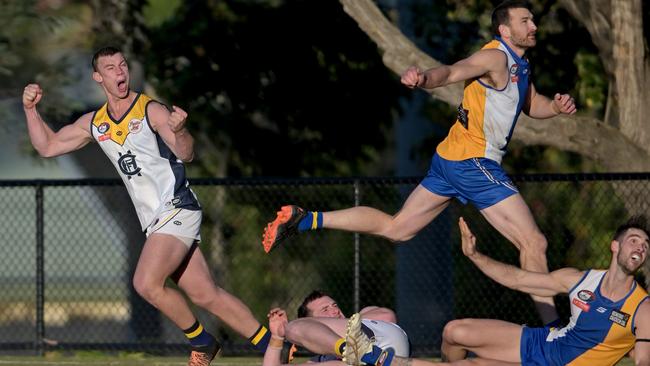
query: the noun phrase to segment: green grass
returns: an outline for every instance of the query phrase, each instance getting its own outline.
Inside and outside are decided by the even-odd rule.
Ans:
[[[154,357],[136,353],[109,355],[102,353],[88,352],[86,353],[80,353],[73,356],[64,355],[57,353],[48,354],[43,357],[11,356],[0,356],[0,366],[8,365],[15,366],[75,366],[80,365],[103,366],[134,366],[138,365],[163,366],[183,366],[187,364],[187,357]],[[215,365],[224,366],[257,366],[261,365],[262,357],[222,357],[212,363]],[[629,358],[625,358],[617,365],[622,366],[631,366],[635,363]],[[296,359],[294,363],[304,362],[303,360]]]
[[[183,366],[187,365],[187,357],[158,357],[148,356],[141,354],[109,355],[96,353],[88,353],[72,356],[68,356],[57,354],[53,355],[49,354],[43,357],[23,356],[0,356],[0,366],[8,365],[15,366],[75,366],[80,365],[103,366],[133,366],[140,365],[163,366]],[[212,363],[221,366],[257,366],[261,365],[261,357],[222,357]]]

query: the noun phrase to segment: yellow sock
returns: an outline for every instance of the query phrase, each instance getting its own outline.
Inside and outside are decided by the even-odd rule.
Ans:
[[[334,350],[336,355],[339,356],[343,356],[343,352],[345,347],[346,341],[345,343],[345,338],[341,338],[335,343]]]

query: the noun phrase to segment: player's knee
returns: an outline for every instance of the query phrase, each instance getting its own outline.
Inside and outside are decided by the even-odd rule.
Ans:
[[[465,319],[459,319],[450,321],[446,324],[443,330],[443,339],[446,343],[454,345],[462,344],[471,331],[469,325]]]
[[[302,334],[304,327],[301,325],[306,322],[305,319],[295,319],[287,324],[285,328],[285,337],[292,342],[299,342],[302,337]]]
[[[530,234],[522,244],[521,249],[522,251],[526,251],[530,255],[538,256],[540,255],[544,256],[546,252],[547,248],[547,240],[545,236],[541,232],[537,231],[536,233]]]
[[[191,290],[185,292],[188,297],[192,303],[202,308],[206,309],[211,308],[214,303],[220,303],[224,304],[228,302],[224,301],[220,301],[220,291],[224,291],[222,289],[212,286],[208,287],[204,287]]]
[[[151,304],[155,304],[157,300],[161,294],[163,290],[162,286],[155,286],[152,281],[148,281],[142,277],[134,277],[133,282],[134,288],[138,294]]]

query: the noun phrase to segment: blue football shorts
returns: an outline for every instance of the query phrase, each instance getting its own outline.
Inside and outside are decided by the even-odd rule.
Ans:
[[[426,176],[420,184],[428,190],[435,194],[448,197],[455,197],[464,204],[470,202],[480,210],[487,208],[518,192],[516,187],[499,164],[491,159],[483,158],[474,158],[458,161],[445,160],[436,153],[432,159],[430,168]]]
[[[548,327],[540,328],[535,327],[531,328],[524,326],[521,337],[520,344],[520,354],[522,366],[550,366],[545,356],[545,350],[546,338],[548,335],[549,331]]]

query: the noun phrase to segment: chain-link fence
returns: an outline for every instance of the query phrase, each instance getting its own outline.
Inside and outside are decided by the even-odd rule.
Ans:
[[[454,201],[438,218],[411,241],[397,246],[382,238],[328,230],[309,232],[291,239],[267,256],[261,248],[261,231],[280,206],[291,202],[310,210],[334,210],[362,204],[395,213],[419,180],[415,178],[321,180],[196,180],[191,183],[204,208],[201,248],[209,262],[217,283],[244,301],[263,324],[271,306],[285,307],[292,319],[304,296],[314,289],[324,290],[337,300],[347,315],[368,304],[395,308],[400,324],[409,334],[415,355],[438,355],[443,324],[451,319],[463,317],[489,317],[536,325],[540,323],[529,297],[495,284],[473,267],[460,250],[457,218],[464,215],[478,239],[480,250],[507,263],[518,263],[518,250],[486,223],[477,210]],[[86,181],[0,182],[0,205],[4,206],[0,223],[0,350],[92,349],[133,350],[164,353],[186,350],[185,335],[135,293],[130,281],[144,238],[127,192],[118,181]],[[540,175],[514,177],[540,228],[547,235],[549,267],[606,267],[610,260],[609,244],[613,230],[631,214],[647,212],[650,202],[650,174]],[[201,322],[224,342],[226,354],[252,352],[245,339],[220,326],[218,319],[197,309]],[[564,318],[568,318],[567,298],[557,298],[558,309]]]

